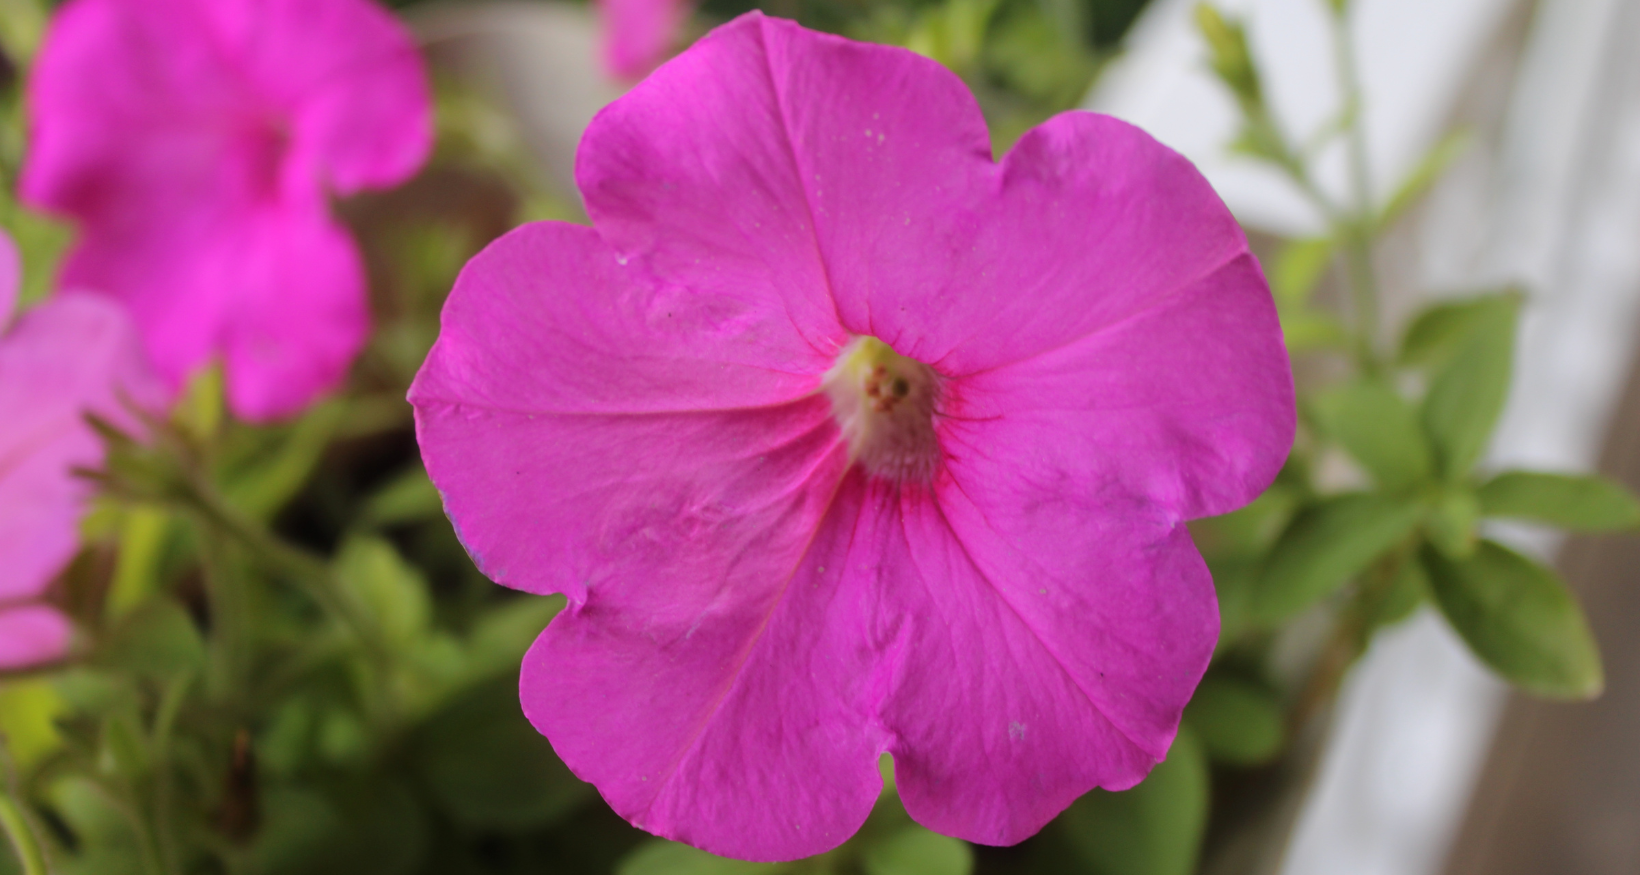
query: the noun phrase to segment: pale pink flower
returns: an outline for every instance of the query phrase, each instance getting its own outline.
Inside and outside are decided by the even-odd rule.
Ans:
[[[636,80],[653,70],[676,46],[680,31],[694,5],[693,0],[594,0],[602,28],[602,57],[606,72],[619,79]]]
[[[1281,466],[1295,429],[1291,377],[1268,287],[1237,223],[1189,162],[1125,122],[1084,112],[1064,114],[1031,131],[998,163],[975,100],[954,74],[908,51],[845,41],[752,13],[718,29],[598,115],[579,148],[578,179],[594,228],[540,222],[505,236],[466,266],[445,308],[441,335],[411,390],[423,456],[464,544],[496,582],[569,601],[524,659],[523,709],[568,765],[632,823],[724,856],[786,860],[834,848],[859,828],[879,794],[878,757],[891,752],[903,805],[924,826],[979,843],[1017,843],[1093,787],[1128,788],[1164,756],[1214,646],[1218,624],[1213,586],[1184,521],[1232,510],[1259,494]]]
[[[196,367],[217,356],[226,363],[230,403],[239,415],[258,421],[293,413],[341,380],[368,332],[364,269],[353,240],[330,215],[327,198],[400,183],[422,165],[431,143],[430,103],[422,60],[404,27],[371,0],[69,0],[53,19],[27,89],[31,141],[21,186],[25,201],[78,220],[80,237],[63,270],[63,286],[105,292],[128,304],[159,372],[174,388]]]
[[[75,467],[95,468],[102,462],[103,446],[83,417],[92,411],[121,424],[130,424],[126,404],[158,404],[160,389],[151,376],[134,329],[118,303],[91,296],[58,297],[30,310],[8,328],[15,305],[18,275],[16,253],[9,238],[0,233],[0,670],[47,662],[62,655],[72,632],[66,616],[38,600],[78,549],[78,524],[92,485],[71,473]]]

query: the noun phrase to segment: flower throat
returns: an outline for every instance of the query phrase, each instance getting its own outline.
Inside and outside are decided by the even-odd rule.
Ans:
[[[821,383],[832,403],[833,413],[849,445],[851,460],[873,475],[896,481],[930,482],[939,467],[940,451],[932,422],[939,393],[939,378],[927,365],[900,355],[876,337],[861,336],[848,343]]]

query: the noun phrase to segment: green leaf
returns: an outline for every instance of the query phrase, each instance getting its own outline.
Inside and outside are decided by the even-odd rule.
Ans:
[[[134,610],[115,626],[97,654],[97,661],[106,667],[159,681],[164,681],[185,673],[203,670],[206,659],[205,645],[197,627],[184,609],[170,598],[154,598]]]
[[[520,594],[510,597],[481,616],[473,625],[468,641],[469,670],[477,677],[505,670],[515,670],[528,648],[564,606],[563,596],[537,596]]]
[[[1519,688],[1542,695],[1561,698],[1592,698],[1604,687],[1599,653],[1579,605],[1552,571],[1492,541],[1482,541],[1472,557],[1456,562],[1431,549],[1421,551],[1435,599],[1449,622],[1479,658]]]
[[[1481,486],[1477,494],[1482,516],[1516,518],[1540,522],[1571,531],[1613,531],[1633,528],[1640,524],[1640,503],[1623,487],[1597,476],[1512,471],[1503,473]]]
[[[253,517],[266,520],[293,498],[312,475],[333,435],[348,412],[348,405],[337,399],[316,404],[292,426],[274,451],[258,458],[248,470],[237,472],[226,484],[225,491],[231,503]]]
[[[683,844],[656,839],[646,842],[619,862],[614,875],[772,875],[790,870],[793,864],[773,864],[755,863],[719,857]]]
[[[1140,785],[1117,794],[1097,789],[1075,801],[1055,822],[1057,830],[1092,871],[1104,875],[1186,875],[1194,871],[1207,816],[1209,779],[1203,748],[1188,729],[1181,729],[1168,755]]]
[[[1395,624],[1409,617],[1421,604],[1430,591],[1428,576],[1420,560],[1415,555],[1402,562],[1388,589],[1373,608],[1371,620],[1373,628]]]
[[[1280,322],[1284,342],[1291,354],[1315,350],[1347,348],[1350,341],[1349,332],[1334,315],[1312,309],[1280,314]]]
[[[968,875],[972,872],[974,863],[972,851],[966,843],[960,840],[935,833],[914,824],[866,847],[862,862],[866,875]]]
[[[591,788],[577,779],[556,756],[547,740],[538,734],[520,710],[516,674],[486,681],[453,698],[417,731],[413,748],[413,767],[439,808],[454,821],[476,829],[523,830],[550,824],[591,798]]]
[[[1380,380],[1364,379],[1342,385],[1315,395],[1310,402],[1311,411],[1324,431],[1339,442],[1382,488],[1389,491],[1403,491],[1429,478],[1433,469],[1430,447],[1412,407],[1390,386]]]
[[[1425,531],[1430,543],[1450,558],[1459,559],[1472,555],[1478,540],[1476,528],[1480,515],[1478,502],[1474,494],[1462,486],[1443,489],[1435,495],[1429,506],[1429,512],[1425,520]]]
[[[1520,300],[1521,292],[1515,288],[1501,292],[1433,304],[1414,317],[1404,332],[1398,356],[1398,363],[1405,366],[1435,368],[1445,364],[1482,325],[1492,318],[1496,310],[1506,302]]]
[[[1200,739],[1208,757],[1214,761],[1242,767],[1255,766],[1269,761],[1280,751],[1285,732],[1280,701],[1267,689],[1244,680],[1218,673],[1209,675],[1200,685],[1185,711],[1184,718],[1195,735]]]
[[[1251,503],[1231,513],[1192,521],[1189,525],[1192,538],[1203,555],[1211,559],[1228,559],[1260,556],[1272,545],[1289,523],[1301,500],[1297,491],[1279,484],[1273,485]]]
[[[377,526],[386,526],[435,518],[443,512],[442,498],[420,464],[416,464],[370,496],[364,507],[363,520]]]
[[[1279,623],[1317,602],[1369,566],[1373,560],[1406,539],[1423,515],[1422,507],[1412,499],[1357,493],[1329,498],[1301,512],[1276,545],[1250,596],[1249,614],[1267,624]]]
[[[1334,244],[1332,238],[1311,238],[1292,241],[1284,246],[1274,260],[1269,279],[1272,291],[1278,303],[1284,308],[1300,305],[1308,300],[1333,260]]]
[[[1397,219],[1444,174],[1451,165],[1470,146],[1471,138],[1466,131],[1452,131],[1432,147],[1402,182],[1380,213],[1377,222],[1379,229],[1385,229]]]
[[[5,748],[17,768],[25,770],[62,744],[54,720],[66,710],[66,704],[51,682],[43,678],[7,680],[0,687],[0,738],[4,739]]]
[[[430,623],[431,604],[426,582],[417,568],[404,561],[389,542],[372,536],[356,536],[345,542],[335,561],[335,571],[347,592],[375,622],[390,645],[409,649],[426,631]]]
[[[1225,18],[1217,9],[1205,2],[1198,2],[1194,11],[1196,27],[1208,45],[1210,66],[1218,77],[1245,106],[1258,106],[1262,101],[1260,81],[1248,47],[1244,27],[1239,20]]]
[[[1434,446],[1438,467],[1451,480],[1466,474],[1484,450],[1506,401],[1510,382],[1519,300],[1516,296],[1494,296],[1477,303],[1478,309],[1467,335],[1458,344],[1450,359],[1434,373],[1421,410],[1424,426]]]

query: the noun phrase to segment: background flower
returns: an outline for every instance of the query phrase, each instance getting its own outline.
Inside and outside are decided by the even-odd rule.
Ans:
[[[26,202],[77,219],[81,237],[61,272],[64,286],[110,294],[129,305],[160,375],[174,387],[208,358],[225,360],[231,405],[244,418],[265,419],[292,413],[338,383],[364,339],[368,324],[363,268],[351,238],[329,215],[327,196],[398,184],[418,168],[431,148],[430,105],[422,62],[404,27],[368,0],[71,0],[56,14],[29,82],[30,147],[21,187]]]
[[[779,861],[821,852],[851,836],[878,797],[877,755],[891,751],[905,809],[927,827],[982,843],[1018,843],[1091,787],[1128,788],[1164,756],[1217,637],[1212,584],[1182,521],[1238,508],[1270,482],[1290,446],[1294,424],[1291,380],[1269,292],[1235,221],[1189,163],[1128,124],[1086,113],[1062,115],[1028,134],[1000,164],[991,161],[987,129],[968,90],[944,68],[904,50],[854,43],[753,14],[715,31],[598,116],[583,141],[577,173],[596,231],[556,224],[526,226],[494,245],[466,268],[445,310],[442,334],[411,392],[424,459],[466,546],[494,580],[537,593],[566,592],[571,603],[525,657],[524,709],[568,764],[635,825],[726,855]],[[840,427],[822,381],[858,337],[881,338],[886,371],[935,396],[931,465],[876,467]]]
[[[162,394],[150,374],[134,329],[118,304],[87,295],[55,298],[31,310],[7,330],[18,287],[17,257],[9,238],[0,233],[0,338],[0,466],[0,596],[0,669],[50,660],[61,654],[69,639],[69,622],[54,608],[35,602],[78,549],[78,525],[92,486],[71,473],[73,468],[99,466],[103,445],[82,417],[91,411],[117,422],[130,423],[124,404],[154,405]]]
[[[694,4],[689,0],[597,0],[596,5],[603,28],[603,61],[608,72],[619,78],[635,80],[649,73],[675,48],[680,30]]]

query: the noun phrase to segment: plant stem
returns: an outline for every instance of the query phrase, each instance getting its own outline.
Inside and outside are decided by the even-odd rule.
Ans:
[[[1363,99],[1356,57],[1344,6],[1328,3],[1329,16],[1335,52],[1336,72],[1342,102],[1341,117],[1348,119],[1345,133],[1351,191],[1351,206],[1341,221],[1335,221],[1335,232],[1344,251],[1346,278],[1354,312],[1358,363],[1366,374],[1376,374],[1382,369],[1377,347],[1379,330],[1378,285],[1372,258],[1373,233],[1377,223],[1371,190],[1371,175],[1363,117]]]
[[[175,724],[193,681],[192,675],[184,675],[173,680],[166,688],[155,717],[151,747],[155,773],[153,822],[157,848],[162,864],[166,871],[180,871],[172,819],[173,775],[170,763],[170,744]]]
[[[48,875],[48,870],[43,852],[22,809],[14,800],[9,792],[0,789],[0,828],[3,828],[21,864],[24,875]]]

